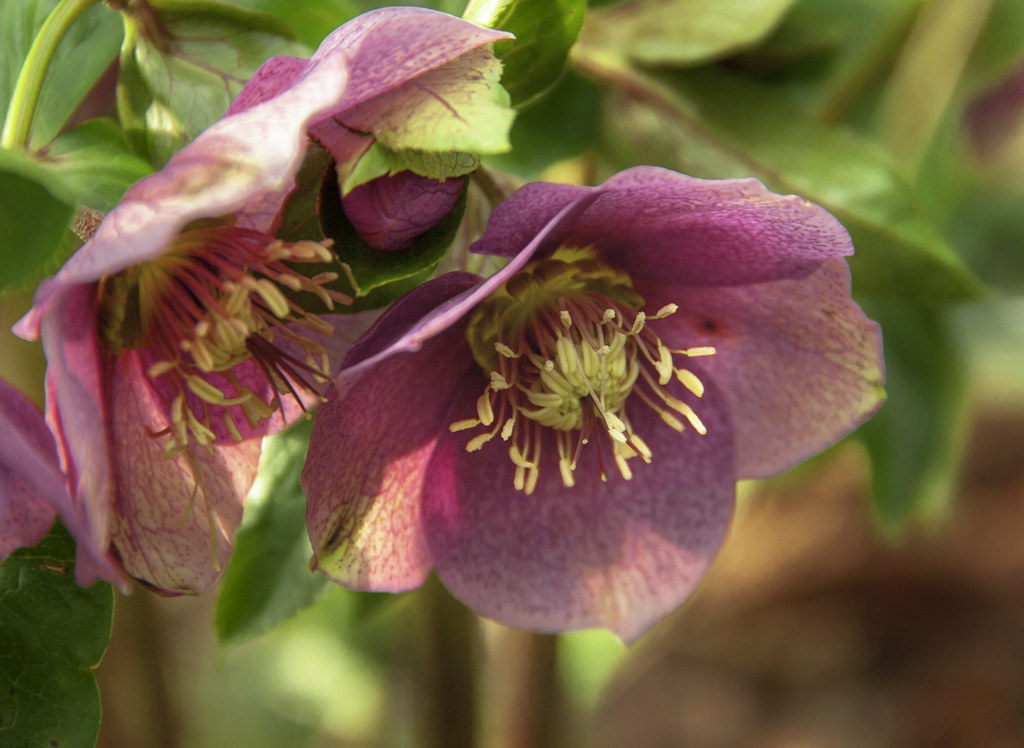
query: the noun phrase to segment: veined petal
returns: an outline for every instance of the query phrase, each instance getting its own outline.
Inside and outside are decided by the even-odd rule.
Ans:
[[[699,405],[709,433],[703,436],[690,429],[678,434],[641,404],[630,412],[630,419],[655,452],[651,465],[637,464],[631,481],[617,475],[606,443],[603,448],[609,480],[600,481],[596,446],[581,451],[573,488],[562,485],[553,445],[542,453],[538,486],[531,496],[514,489],[506,443],[494,438],[478,452],[466,453],[462,433],[441,436],[425,480],[424,517],[429,547],[442,582],[458,598],[484,616],[515,627],[554,632],[598,626],[608,628],[630,642],[682,602],[696,586],[724,538],[733,508],[732,430],[721,395],[711,387]],[[463,389],[461,411],[470,408],[475,388]]]
[[[397,355],[352,377],[344,376],[326,404],[318,412],[301,483],[308,498],[307,521],[316,567],[331,579],[350,588],[393,591],[410,589],[421,584],[433,564],[421,531],[421,500],[426,472],[439,434],[446,432],[450,419],[450,400],[473,365],[461,328],[454,328],[426,342],[418,352]]]
[[[35,545],[45,534],[57,515],[52,499],[67,494],[66,482],[60,467],[53,438],[40,411],[19,392],[4,381],[0,380],[0,499],[0,562],[17,548]]]
[[[872,415],[883,403],[884,368],[880,329],[850,297],[850,272],[844,260],[829,261],[809,278],[733,288],[678,289],[678,293],[666,292],[679,300],[679,311],[661,323],[665,341],[671,346],[714,346],[716,354],[698,359],[701,370],[721,387],[729,403],[736,434],[737,479],[762,478],[780,473],[838,440]]]
[[[229,558],[233,536],[242,515],[242,503],[255,478],[262,443],[256,439],[204,449],[197,447],[174,459],[164,458],[162,440],[153,436],[169,426],[165,408],[145,377],[143,363],[136,352],[127,352],[113,360],[111,375],[111,432],[118,449],[111,451],[118,484],[112,541],[128,573],[166,592],[201,593],[210,587]]]
[[[702,180],[655,167],[636,167],[620,173],[593,190],[598,195],[574,223],[566,224],[556,243],[577,247],[596,246],[606,262],[626,269],[638,286],[671,278],[674,285],[695,286],[728,286],[806,276],[827,259],[853,254],[853,247],[845,228],[825,210],[801,198],[772,194],[757,180]],[[514,256],[524,239],[544,232],[552,211],[584,197],[589,189],[562,185],[528,184],[493,212],[486,237],[473,245],[473,252]]]

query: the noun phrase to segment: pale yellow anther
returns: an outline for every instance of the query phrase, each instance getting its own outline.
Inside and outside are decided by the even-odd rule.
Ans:
[[[449,427],[450,432],[457,432],[466,430],[477,427],[481,425],[480,421],[476,419],[464,419],[451,423]]]
[[[494,346],[496,351],[501,355],[507,358],[514,359],[518,358],[519,354],[514,351],[508,346],[500,342],[495,342]]]
[[[660,308],[654,318],[659,319],[664,318],[673,314],[678,310],[678,306],[674,303],[669,303]]]
[[[242,441],[242,437],[238,428],[234,420],[231,415],[229,410],[225,409],[223,412],[223,420],[233,440],[240,443]]]
[[[682,368],[675,369],[676,378],[684,387],[698,398],[702,397],[704,390],[704,386],[701,380],[692,371]]]
[[[512,434],[514,429],[515,423],[515,417],[506,420],[504,424],[500,433],[501,437],[504,441],[508,441]]]
[[[567,310],[560,310],[559,316],[562,326],[568,329],[572,326],[572,318],[570,314]]]
[[[667,384],[671,379],[673,371],[673,360],[671,351],[663,344],[658,345],[659,360],[653,364],[659,376],[659,384],[663,386]]]
[[[278,286],[266,279],[256,280],[254,289],[259,296],[264,299],[273,313],[279,318],[285,318],[289,313],[290,309],[289,304]]]
[[[480,423],[485,426],[491,425],[494,420],[494,414],[491,405],[489,392],[485,391],[477,400],[477,413]]]
[[[613,321],[616,317],[616,310],[611,308],[607,308],[604,312],[602,317],[601,324],[607,324]]]
[[[525,485],[523,489],[524,493],[528,496],[534,494],[539,477],[539,470],[535,468],[527,469]]]
[[[497,391],[508,389],[510,386],[508,382],[502,374],[496,371],[490,371],[490,386],[492,390]]]
[[[161,376],[166,373],[173,370],[178,367],[179,362],[173,361],[162,361],[151,365],[147,370],[147,377],[154,378]]]
[[[716,351],[715,347],[709,346],[699,346],[686,349],[678,352],[689,357],[701,357],[714,355]]]
[[[568,458],[559,458],[559,469],[564,487],[570,488],[575,485],[573,470],[573,467]]]
[[[479,450],[489,441],[493,438],[494,434],[493,432],[487,432],[470,439],[465,448],[467,452],[474,452]]]
[[[646,322],[646,314],[642,311],[638,311],[629,334],[636,335],[643,329]]]
[[[526,459],[516,444],[510,444],[508,452],[509,456],[514,465],[524,468],[534,468],[537,466],[534,463]]]
[[[623,479],[628,481],[632,479],[633,474],[624,455],[616,453],[614,457],[616,464]]]
[[[639,435],[634,432],[631,432],[629,438],[629,442],[639,456],[643,459],[645,463],[650,463],[652,455],[652,451],[643,439]]]
[[[201,377],[193,376],[188,376],[185,380],[189,390],[206,402],[213,404],[223,404],[227,399],[223,392]]]

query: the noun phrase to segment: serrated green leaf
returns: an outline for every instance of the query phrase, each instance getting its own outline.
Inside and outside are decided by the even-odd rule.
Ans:
[[[479,165],[479,158],[470,154],[461,152],[439,152],[408,150],[393,151],[376,141],[359,160],[355,168],[345,179],[341,194],[346,195],[356,187],[383,176],[396,174],[407,170],[428,178],[441,180],[465,175],[475,170]]]
[[[825,207],[841,221],[852,236],[857,252],[850,260],[856,293],[940,303],[981,297],[984,289],[919,205],[914,194],[878,147],[841,129],[818,124],[780,93],[735,75],[709,69],[656,79],[633,71],[626,73],[613,62],[594,61],[590,69],[609,81],[626,77],[632,94],[642,91],[643,103],[634,95],[614,98],[615,117],[605,118],[611,130],[610,145],[624,162],[661,164],[701,178],[757,177],[775,192],[798,194]]]
[[[331,585],[323,575],[310,573],[307,565],[312,553],[305,522],[305,499],[299,481],[311,430],[311,422],[302,422],[290,430],[266,439],[257,479],[247,498],[243,522],[236,535],[232,557],[224,575],[214,615],[216,633],[222,649],[230,649],[265,632],[314,602]]]
[[[116,205],[128,187],[152,171],[149,163],[132,154],[121,129],[110,120],[98,119],[89,121],[59,136],[37,155],[41,164],[56,174],[75,196],[79,204],[101,211],[108,211]]]
[[[42,147],[61,129],[97,80],[116,58],[122,32],[118,16],[101,3],[83,13],[75,22],[60,43],[44,80],[32,124],[30,143],[32,147]],[[33,40],[49,14],[58,4],[57,0],[5,0],[0,6],[0,113],[6,114],[17,78]]]
[[[44,276],[53,266],[61,251],[61,243],[75,210],[74,201],[65,187],[42,167],[16,151],[0,150],[0,291],[23,286]]]
[[[125,16],[125,41],[121,51],[118,102],[119,113],[134,149],[157,165],[162,165],[173,153],[222,116],[243,85],[266,59],[277,54],[302,55],[307,49],[290,38],[291,31],[275,17],[219,3],[193,0],[150,0],[151,11],[128,12]]]
[[[473,50],[436,69],[420,75],[414,82],[375,99],[373,105],[381,110],[371,129],[379,142],[394,151],[448,151],[480,153],[499,153],[509,150],[508,134],[514,115],[510,107],[508,93],[500,86],[501,64],[486,45]]]
[[[502,84],[510,94],[512,106],[521,108],[531,103],[551,88],[563,73],[567,57],[581,30],[586,9],[586,0],[471,0],[464,15],[466,19],[489,27],[513,33],[516,39],[497,42],[494,46],[495,55],[503,62]]]
[[[963,437],[963,414],[966,401],[966,373],[945,319],[935,310],[900,302],[876,302],[865,305],[865,311],[882,325],[885,349],[887,401],[877,415],[858,431],[871,459],[872,498],[876,516],[883,530],[897,534],[912,519],[947,519],[953,491],[958,449]]]
[[[692,65],[712,60],[751,46],[768,35],[788,11],[794,0],[633,0],[610,7],[592,11],[588,17],[585,43],[591,48],[613,49],[642,64],[678,66]]]
[[[100,582],[87,589],[76,586],[74,579],[74,541],[58,523],[36,547],[15,551],[0,567],[0,744],[14,746],[51,746],[92,748],[100,725],[99,691],[91,671],[99,662],[109,640],[114,599],[110,585]]]

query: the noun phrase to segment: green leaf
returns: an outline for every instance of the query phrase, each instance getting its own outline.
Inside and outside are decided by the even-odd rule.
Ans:
[[[122,31],[117,15],[101,3],[83,12],[73,25],[58,47],[43,84],[32,125],[31,146],[36,147],[44,145],[61,129],[92,87],[117,56]],[[0,5],[0,112],[6,114],[17,78],[32,41],[50,12],[58,5],[57,0],[4,0]]]
[[[221,117],[244,84],[267,58],[279,54],[302,55],[307,50],[291,39],[289,28],[274,17],[218,3],[193,0],[150,0],[149,5],[132,6],[125,16],[125,41],[121,51],[118,102],[119,113],[133,148],[159,166],[201,131]]]
[[[528,180],[539,179],[543,171],[555,162],[580,156],[595,143],[600,132],[601,97],[599,89],[589,80],[570,70],[548,94],[517,116],[510,134],[512,149],[509,153],[490,155],[484,160],[498,169]]]
[[[567,57],[581,30],[586,9],[586,0],[471,0],[464,15],[466,19],[489,27],[513,33],[516,39],[494,43],[494,53],[505,64],[501,82],[510,95],[512,105],[521,108],[531,103],[550,89],[563,74]]]
[[[935,310],[900,302],[870,302],[864,310],[883,326],[888,400],[876,416],[858,431],[870,455],[873,505],[882,529],[896,534],[912,519],[947,519],[953,493],[959,448],[963,439],[966,396],[966,375],[962,362],[964,358],[957,349],[945,319]]]
[[[108,211],[116,205],[128,187],[152,171],[151,165],[133,154],[130,150],[122,130],[110,120],[97,119],[88,121],[59,136],[46,148],[38,154],[41,164],[58,175],[67,188],[74,194],[79,204],[101,211]]]
[[[15,151],[0,150],[0,291],[25,286],[37,280],[53,269],[60,256],[62,239],[75,211],[74,199],[62,184],[42,167]]]
[[[370,104],[373,108],[372,131],[378,142],[392,150],[447,151],[481,153],[499,153],[509,150],[508,133],[515,113],[510,107],[508,93],[500,86],[501,65],[487,46],[472,50],[437,69],[421,74],[415,81],[374,99]]]
[[[36,547],[17,550],[0,566],[0,744],[14,746],[50,746],[91,748],[96,741],[100,720],[99,692],[91,670],[99,663],[110,636],[113,607],[112,588],[103,582],[84,589],[74,582],[74,541],[58,523]]]
[[[216,633],[222,649],[230,649],[265,632],[314,602],[331,585],[325,576],[309,572],[308,561],[313,556],[305,524],[305,499],[299,481],[311,430],[311,422],[302,422],[290,430],[266,439],[257,480],[247,498],[243,522],[236,535],[232,557],[224,575],[214,615]]]
[[[455,151],[447,152],[439,152],[412,150],[393,151],[375,141],[359,160],[355,168],[345,179],[342,189],[342,194],[347,195],[353,188],[382,176],[391,175],[408,170],[425,177],[440,180],[466,175],[476,169],[480,162],[478,158],[470,154]]]
[[[798,194],[830,210],[851,233],[857,252],[850,260],[856,293],[945,303],[982,296],[982,286],[960,259],[918,203],[912,190],[898,175],[881,149],[843,130],[817,124],[780,93],[723,71],[705,70],[673,75],[674,88],[657,79],[624,69],[606,60],[591,60],[587,70],[624,88],[630,95],[613,97],[614,117],[605,118],[610,128],[610,146],[628,163],[657,163],[702,178],[758,177],[773,191]]]
[[[653,65],[692,65],[716,59],[753,45],[768,35],[788,11],[794,0],[634,0],[592,11],[588,16],[585,42],[589,47],[615,50],[638,62]]]
[[[304,0],[300,3],[293,0],[233,0],[233,4],[275,16],[286,23],[296,34],[299,41],[311,48],[318,46],[323,39],[343,23],[364,11],[357,0]]]

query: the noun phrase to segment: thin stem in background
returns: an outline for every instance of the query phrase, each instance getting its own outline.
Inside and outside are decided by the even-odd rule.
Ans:
[[[34,41],[26,57],[15,86],[0,138],[0,146],[9,149],[24,149],[28,144],[32,122],[45,76],[58,46],[73,23],[90,7],[101,0],[62,0],[45,21]]]

